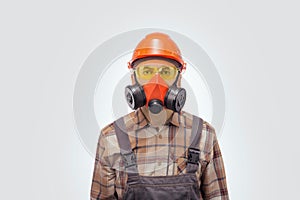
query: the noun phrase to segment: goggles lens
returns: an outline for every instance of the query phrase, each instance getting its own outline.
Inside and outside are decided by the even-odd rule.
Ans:
[[[174,79],[179,71],[178,70],[175,66],[169,66],[163,65],[159,66],[149,65],[141,65],[136,68],[136,73],[138,78],[146,80],[150,80],[157,72],[160,76],[160,77],[166,80],[170,80]]]

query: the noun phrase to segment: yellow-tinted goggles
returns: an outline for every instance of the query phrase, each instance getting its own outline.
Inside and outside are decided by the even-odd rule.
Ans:
[[[175,66],[168,66],[162,65],[158,66],[152,65],[141,65],[143,66],[138,66],[136,69],[136,74],[138,78],[146,80],[150,80],[157,72],[161,77],[162,78],[166,80],[170,80],[175,78],[179,71]]]

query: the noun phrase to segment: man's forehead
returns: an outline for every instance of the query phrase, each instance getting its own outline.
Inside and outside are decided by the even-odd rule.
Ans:
[[[171,66],[175,66],[174,63],[170,62],[166,60],[160,59],[147,59],[149,60],[141,61],[141,62],[137,64],[137,66],[146,65],[164,65]]]
[[[152,56],[154,57],[147,57],[139,59],[133,62],[133,67],[135,67],[141,63],[145,64],[145,63],[149,64],[147,63],[152,63],[165,64],[170,66],[174,66],[178,68],[180,67],[180,64],[176,61],[172,59],[156,56]]]

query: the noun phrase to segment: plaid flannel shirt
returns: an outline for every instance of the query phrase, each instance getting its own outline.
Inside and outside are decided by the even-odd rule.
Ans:
[[[129,137],[132,149],[136,155],[139,174],[143,176],[164,176],[186,174],[185,168],[187,161],[187,152],[190,142],[190,136],[192,128],[193,116],[186,112],[174,113],[168,122],[159,129],[154,127],[149,124],[141,109],[137,110],[123,117]],[[121,200],[124,194],[127,176],[123,162],[120,155],[120,150],[113,124],[110,124],[101,130],[98,142],[94,166],[94,170],[90,196],[90,200],[107,199],[112,199],[116,197]],[[201,194],[201,199],[225,200],[229,199],[227,188],[225,172],[222,158],[214,128],[207,122],[203,120],[203,128],[199,143],[200,155],[200,162],[198,171],[196,173]]]

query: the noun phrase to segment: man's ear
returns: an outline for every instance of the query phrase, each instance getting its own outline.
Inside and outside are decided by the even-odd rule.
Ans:
[[[180,72],[177,82],[177,87],[181,87],[181,83],[182,75]]]
[[[135,85],[136,81],[135,83],[134,73],[131,73],[131,79],[132,85]]]

